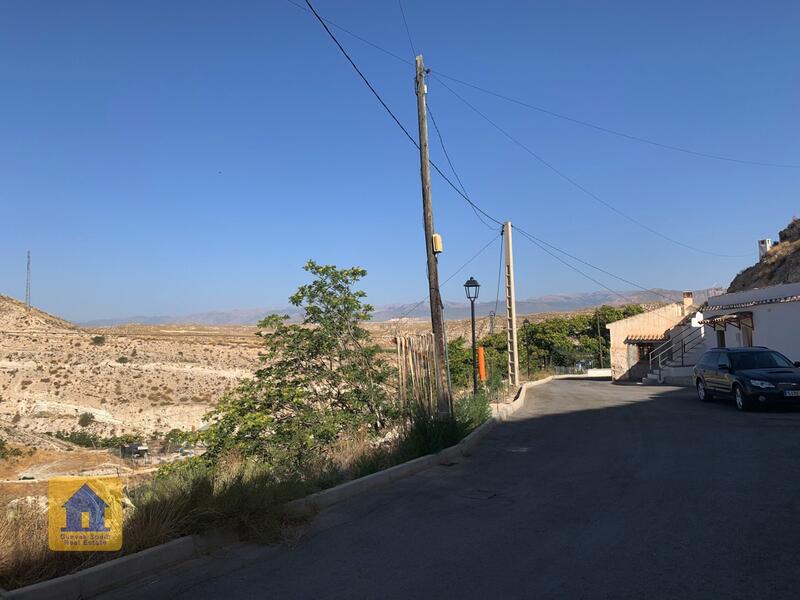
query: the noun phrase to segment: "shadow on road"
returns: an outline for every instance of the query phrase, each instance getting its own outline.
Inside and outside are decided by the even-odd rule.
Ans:
[[[800,419],[793,413],[738,413],[731,404],[699,402],[692,389],[651,386],[621,386],[575,377],[532,388],[524,407],[508,422],[493,428],[472,455],[454,464],[438,466],[323,511],[297,544],[250,558],[248,562],[221,555],[202,564],[180,569],[111,597],[122,598],[154,597],[197,598],[239,597],[326,598],[364,597],[555,598],[794,598],[800,583],[800,514],[797,458],[800,454]]]

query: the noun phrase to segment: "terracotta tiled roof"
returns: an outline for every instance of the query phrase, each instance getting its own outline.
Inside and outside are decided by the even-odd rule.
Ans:
[[[669,337],[664,333],[659,334],[647,333],[631,333],[625,338],[625,343],[631,344],[649,342],[659,342],[666,341]]]

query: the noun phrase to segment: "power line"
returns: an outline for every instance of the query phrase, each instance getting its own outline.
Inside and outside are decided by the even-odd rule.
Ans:
[[[31,306],[31,253],[29,249],[27,252],[27,267],[26,290],[26,296],[25,303],[28,310],[30,310]]]
[[[418,143],[410,134],[391,110],[354,62],[334,35],[327,26],[325,22],[313,8],[309,0],[306,0],[306,3],[315,16],[322,25],[328,34],[336,44],[339,49],[361,78],[390,116],[401,129],[405,135],[409,138],[414,146],[419,149]],[[573,270],[607,290],[619,296],[624,299],[622,295],[596,279],[585,273],[576,267],[550,251],[545,245],[543,240],[540,241],[529,234],[520,230],[527,238],[544,251],[552,256]],[[490,220],[497,224],[503,226],[502,222],[487,213],[469,198],[466,193],[458,188],[441,170],[432,160],[430,163],[443,179],[475,210]],[[573,256],[551,244],[547,243],[547,246],[564,254],[571,256],[574,260],[578,260],[584,264],[618,279],[629,283],[648,292],[666,297],[664,295],[639,285],[631,282],[613,274],[606,270],[595,266],[588,262]],[[467,105],[489,121],[509,137],[517,143],[526,148],[532,155],[539,157],[520,142],[516,142],[515,138],[508,134],[487,117],[484,115],[465,100],[464,101]],[[460,269],[462,269],[487,247],[489,244],[483,248]],[[404,316],[424,302],[423,299],[403,315]],[[450,90],[455,95],[460,98],[460,96],[437,78],[443,86]],[[457,271],[441,284],[443,285],[452,279],[458,272]],[[583,189],[588,192],[585,188],[580,188]],[[573,182],[574,185],[579,185],[577,184]],[[544,164],[550,165],[545,162]],[[598,198],[598,200],[603,201]],[[632,217],[627,218],[632,219]]]
[[[689,148],[665,143],[602,126],[591,122],[572,117],[501,94],[477,85],[445,74],[437,70],[432,72],[439,76],[501,99],[539,112],[556,118],[619,137],[665,149],[705,158],[741,164],[769,167],[795,169],[800,168],[800,164],[790,164],[742,159],[693,150]]]
[[[564,264],[602,287],[624,299],[622,295],[563,260],[549,252],[544,246],[547,246],[583,264],[644,291],[673,301],[672,298],[618,276],[604,269],[595,266],[527,232],[519,227],[514,228],[543,250]],[[468,195],[464,185],[459,176],[447,152],[441,133],[428,103],[428,110],[447,161],[464,195]],[[499,300],[500,283],[502,276],[502,246],[498,274],[495,308],[496,313]],[[476,211],[476,216],[486,225],[491,228]]]
[[[552,252],[533,238],[528,236],[517,227],[514,227],[525,237],[545,252],[566,266],[610,292],[624,299],[624,297],[616,291],[594,278]]]
[[[410,31],[409,27],[403,7],[402,0],[398,0],[398,3],[407,35],[410,46],[414,57],[418,56],[417,55]]]
[[[664,298],[672,302],[672,298],[654,290],[649,289],[587,262],[527,232],[519,227],[514,227],[531,241],[549,254],[580,274],[622,298],[626,299],[622,295],[581,271],[548,251],[544,246],[547,246],[583,264],[644,291]],[[447,152],[441,133],[428,103],[428,110],[447,161],[465,196],[468,195],[466,189],[457,172]],[[499,303],[499,294],[502,270],[503,249],[501,245],[500,261],[499,265],[495,306],[495,314]],[[476,216],[486,225],[491,228],[481,217],[475,210]]]
[[[319,15],[315,15],[319,19],[341,31],[396,60],[405,64],[413,66],[414,62],[406,59],[393,52],[382,47],[359,35],[334,22],[329,19],[319,17]],[[316,14],[312,10],[293,0],[286,0],[286,1],[299,9],[312,14]]]
[[[800,169],[800,164],[784,163],[779,163],[768,161],[759,161],[743,159],[694,150],[689,148],[657,141],[653,139],[631,134],[554,111],[529,103],[447,74],[437,69],[430,71],[438,76],[517,105],[566,121],[625,139],[672,151],[714,160],[757,166],[790,169]],[[350,36],[392,58],[407,65],[413,65],[414,63],[383,47],[326,18],[325,22]],[[306,7],[293,0],[287,0],[290,4],[306,12],[310,12]]]
[[[541,240],[516,227],[516,228],[523,236],[552,257],[572,270],[578,273],[585,278],[595,283],[619,298],[626,303],[630,303],[630,298],[627,297],[596,279],[549,250],[546,246],[550,246],[560,252],[570,255],[564,251],[557,248]],[[572,257],[580,262],[600,271],[627,282],[644,291],[664,298],[668,300],[670,304],[675,302],[675,299],[654,290],[645,288],[637,284],[632,283],[576,257]],[[670,327],[674,325],[673,320],[659,313],[653,313],[663,321],[670,323]]]
[[[344,56],[359,76],[386,111],[403,132],[414,145],[419,148],[418,144],[413,137],[394,113],[385,102],[366,77],[352,59],[329,28],[324,19],[321,18],[308,0],[306,0],[306,4]]]
[[[438,76],[433,75],[439,82],[458,99],[510,140],[539,162],[571,185],[599,203],[641,228],[661,238],[674,244],[699,253],[720,257],[731,258],[736,258],[747,255],[729,255],[706,250],[684,243],[661,232],[621,210],[612,204],[606,201],[546,160],[512,135],[445,83]]]
[[[603,205],[640,227],[674,244],[700,253],[729,258],[739,256],[722,254],[704,250],[679,241],[658,231],[615,207],[601,198],[549,163],[493,121],[456,92],[438,77],[437,81],[480,116],[541,163],[572,185]],[[342,53],[372,93],[390,116],[416,148],[419,149],[419,145],[355,63],[330,29],[323,18],[319,15],[308,0],[306,4]],[[434,162],[430,160],[430,165],[448,184],[458,194],[469,203],[474,212],[478,213],[499,225],[503,224],[487,213],[471,200],[466,193],[457,187],[442,171]]]
[[[542,249],[547,252],[546,246],[574,260],[591,268],[641,290],[663,298],[673,302],[673,298],[650,288],[647,288],[602,268],[592,264],[533,235],[518,226],[513,227],[530,241]],[[603,284],[579,271],[578,272],[602,286]],[[604,286],[608,291],[614,291]],[[551,255],[560,260],[559,258],[551,254]]]
[[[306,4],[342,53],[372,93],[397,125],[416,148],[419,149],[419,144],[409,132],[375,89],[363,73],[355,63],[327,25],[325,21],[316,11],[311,4],[309,0],[306,0]],[[467,197],[444,173],[433,161],[429,161],[431,165],[434,169],[445,181],[453,189],[477,211],[490,220],[499,225],[503,224],[489,215]]]
[[[443,137],[439,128],[433,112],[430,107],[429,103],[426,98],[426,105],[429,113],[441,147],[444,155],[449,165],[451,170],[459,185],[464,197],[468,196],[465,187],[454,166],[451,160],[444,143]],[[486,221],[471,203],[470,206],[477,218],[488,228],[493,230],[496,228],[486,222]]]
[[[495,236],[454,272],[440,284],[442,288],[445,285],[461,272],[488,248],[496,239],[502,235],[501,233],[497,233]],[[403,312],[398,318],[402,319],[419,307],[428,298],[423,298],[409,309]]]

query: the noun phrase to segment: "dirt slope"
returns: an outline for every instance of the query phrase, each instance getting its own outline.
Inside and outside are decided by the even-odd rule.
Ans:
[[[9,331],[22,331],[26,332],[43,331],[64,331],[77,330],[76,326],[69,322],[32,307],[28,309],[24,303],[10,297],[0,294],[0,336]]]
[[[779,235],[779,242],[761,261],[739,273],[730,284],[727,292],[734,292],[783,284],[800,282],[800,220],[794,219]]]
[[[0,436],[5,427],[36,434],[61,430],[79,430],[78,418],[84,413],[91,413],[95,420],[86,430],[97,435],[164,432],[175,428],[188,430],[201,425],[203,416],[214,403],[241,378],[250,376],[258,366],[259,342],[252,329],[148,327],[94,330],[85,330],[5,296],[0,297]]]

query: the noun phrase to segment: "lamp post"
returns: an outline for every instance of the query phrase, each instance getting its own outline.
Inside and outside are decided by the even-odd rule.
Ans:
[[[529,319],[525,318],[523,322],[523,329],[524,343],[526,351],[526,364],[527,376],[529,380],[531,375],[530,368],[530,349],[529,345],[530,343],[530,335],[528,330],[530,323]]]
[[[478,374],[477,355],[476,334],[475,311],[475,301],[478,297],[480,285],[474,277],[470,277],[464,284],[466,295],[471,304],[471,321],[472,339],[473,371],[473,386],[474,394],[477,395],[478,391]]]

